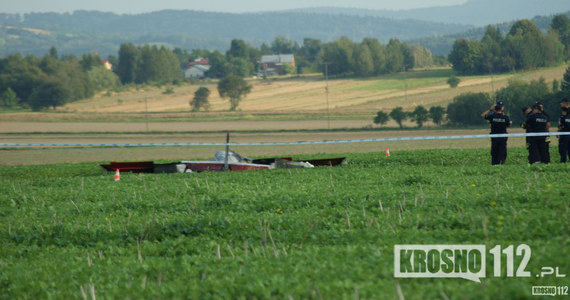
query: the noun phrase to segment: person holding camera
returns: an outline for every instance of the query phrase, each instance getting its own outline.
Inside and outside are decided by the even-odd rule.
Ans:
[[[507,134],[507,128],[511,126],[512,122],[508,116],[504,114],[504,107],[503,102],[499,101],[495,105],[491,106],[489,110],[487,110],[481,114],[481,117],[486,120],[490,123],[491,130],[490,134]],[[501,137],[497,138],[491,138],[491,155],[492,159],[491,161],[492,165],[504,164],[506,160],[507,154],[507,137]]]

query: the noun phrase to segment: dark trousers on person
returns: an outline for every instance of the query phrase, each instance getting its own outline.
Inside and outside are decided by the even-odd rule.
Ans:
[[[550,138],[547,138],[545,144],[546,142],[546,163],[550,163],[551,162],[550,155],[550,150],[549,152],[550,148],[549,149],[550,145]]]
[[[565,163],[570,156],[570,136],[568,135],[561,135],[559,139],[559,148],[560,158],[560,162]]]
[[[507,155],[507,138],[492,138],[491,141],[491,149],[492,165],[503,164],[505,164],[506,159]]]
[[[530,164],[534,163],[539,162],[547,164],[548,162],[548,147],[544,137],[533,137],[529,139],[530,144],[529,147],[529,155],[528,159]]]

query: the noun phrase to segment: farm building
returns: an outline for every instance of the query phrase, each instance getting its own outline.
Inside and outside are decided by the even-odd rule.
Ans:
[[[206,73],[210,68],[209,62],[207,58],[200,58],[188,63],[184,66],[184,74],[185,78],[204,78]]]
[[[282,66],[287,63],[295,67],[295,60],[293,54],[279,54],[277,55],[266,55],[262,56],[260,62],[260,66],[261,70],[258,72],[268,75],[274,75],[282,73]]]

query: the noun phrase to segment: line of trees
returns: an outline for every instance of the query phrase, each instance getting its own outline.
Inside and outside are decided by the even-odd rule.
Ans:
[[[515,22],[505,37],[502,36],[498,29],[489,25],[483,37],[480,41],[461,39],[456,40],[450,53],[448,59],[456,72],[463,74],[483,74],[509,72],[519,70],[527,70],[556,65],[570,58],[570,19],[564,15],[558,15],[553,18],[550,29],[547,33],[542,33],[534,23],[525,19]]]
[[[90,97],[102,90],[115,88],[120,84],[117,76],[105,68],[100,57],[96,55],[87,54],[78,59],[72,55],[59,56],[56,49],[52,48],[49,53],[40,58],[30,55],[23,57],[19,54],[8,55],[0,60],[0,105],[8,107],[28,107],[34,110],[39,110],[43,108],[60,106],[72,101]]]
[[[401,129],[404,128],[404,122],[408,119],[417,124],[417,128],[422,128],[424,124],[431,119],[435,125],[441,125],[444,119],[445,113],[445,108],[438,106],[432,106],[429,110],[421,105],[417,105],[413,111],[409,112],[404,111],[402,107],[399,106],[393,109],[388,113],[382,111],[378,111],[376,116],[374,117],[373,121],[375,124],[384,125],[388,122],[390,118],[394,120],[398,124]]]
[[[364,38],[361,43],[354,42],[346,37],[342,37],[335,41],[328,43],[323,43],[318,39],[306,38],[301,45],[282,36],[278,36],[270,45],[264,43],[258,48],[248,44],[238,38],[231,41],[230,49],[224,54],[218,51],[212,51],[195,49],[190,52],[186,50],[178,49],[173,50],[182,64],[200,57],[207,57],[211,67],[206,76],[213,78],[221,78],[231,74],[244,77],[254,75],[256,71],[260,70],[259,62],[262,55],[281,54],[293,54],[295,58],[296,68],[285,68],[285,73],[307,73],[320,72],[325,73],[325,63],[328,63],[328,72],[330,76],[343,75],[352,75],[363,77],[398,72],[416,67],[423,67],[445,63],[445,59],[441,57],[434,58],[430,51],[418,45],[411,45],[403,43],[396,39],[391,39],[388,44],[384,45],[374,38]]]
[[[183,80],[183,75],[178,58],[172,50],[168,49],[163,46],[159,47],[146,45],[138,47],[131,43],[125,43],[120,46],[118,64],[115,71],[123,84],[134,83],[139,84],[153,82],[161,84],[174,83]]]

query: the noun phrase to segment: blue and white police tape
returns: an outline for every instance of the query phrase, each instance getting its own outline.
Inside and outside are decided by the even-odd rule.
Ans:
[[[265,146],[277,146],[300,145],[335,144],[352,143],[379,142],[406,141],[444,140],[472,139],[487,138],[522,137],[555,136],[570,135],[570,132],[545,132],[541,133],[522,133],[500,134],[459,135],[437,136],[396,137],[386,138],[356,139],[348,140],[301,141],[293,142],[259,142],[237,143],[203,143],[199,142],[187,143],[178,142],[172,143],[121,143],[98,144],[92,143],[84,144],[64,143],[66,144],[50,143],[0,143],[0,148],[21,147],[151,147],[174,146]]]

